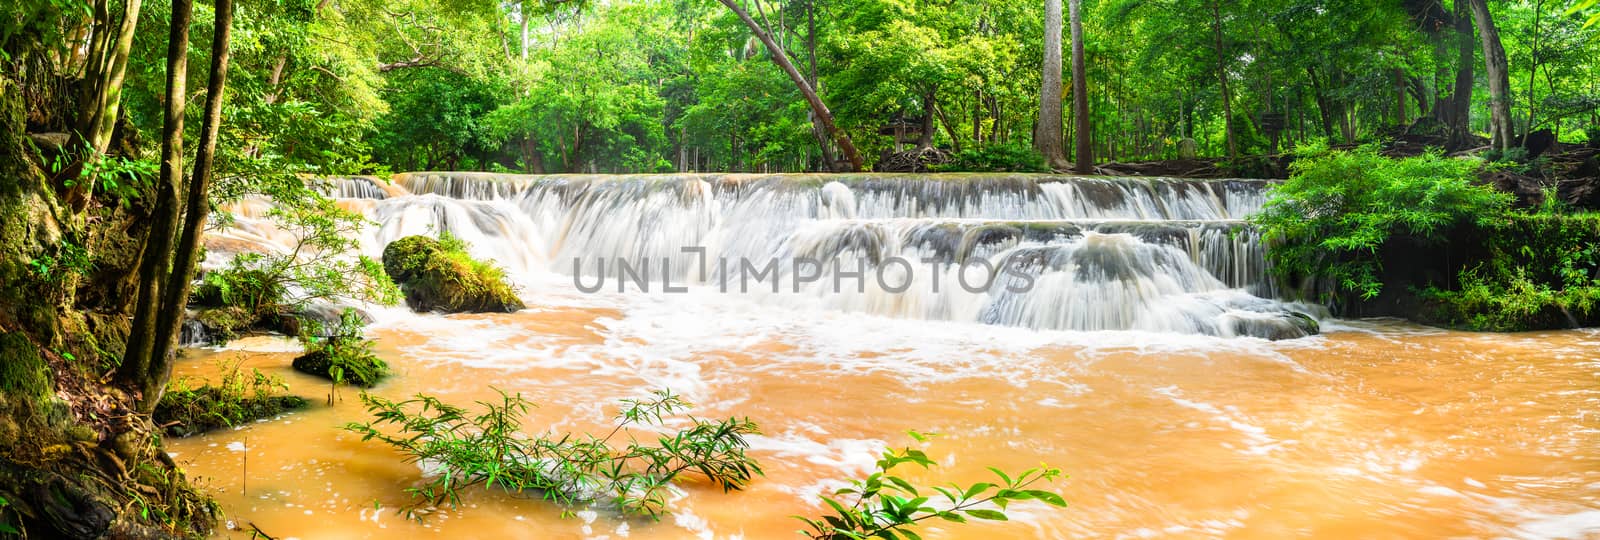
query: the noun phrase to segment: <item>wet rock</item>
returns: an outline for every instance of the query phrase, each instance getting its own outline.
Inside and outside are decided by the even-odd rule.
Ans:
[[[415,311],[466,312],[513,312],[525,307],[505,278],[503,271],[491,264],[473,259],[463,251],[450,249],[436,239],[420,236],[411,236],[393,242],[384,248],[383,259],[385,273],[402,288],[408,305]]]
[[[1233,319],[1233,330],[1235,335],[1255,337],[1274,341],[1300,338],[1320,333],[1320,325],[1314,317],[1304,313],[1288,310],[1275,313],[1263,313],[1258,316],[1240,316]]]

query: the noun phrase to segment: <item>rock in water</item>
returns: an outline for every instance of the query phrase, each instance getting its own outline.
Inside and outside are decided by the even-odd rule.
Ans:
[[[383,261],[385,271],[401,288],[405,295],[408,306],[417,311],[466,312],[514,312],[525,307],[505,278],[504,272],[490,263],[473,259],[461,249],[451,247],[437,240],[422,236],[409,236],[391,243],[384,248]]]

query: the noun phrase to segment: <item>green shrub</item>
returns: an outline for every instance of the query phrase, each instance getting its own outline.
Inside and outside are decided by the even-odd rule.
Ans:
[[[1600,320],[1600,246],[1600,214],[1573,215],[1543,211],[1535,214],[1509,214],[1469,233],[1485,247],[1486,256],[1483,261],[1461,271],[1458,290],[1428,289],[1423,295],[1436,302],[1430,318],[1448,325],[1477,330],[1510,331],[1593,325]]]
[[[1005,512],[1010,502],[1033,500],[1060,507],[1066,506],[1064,499],[1055,492],[1030,488],[1041,482],[1052,482],[1061,476],[1060,470],[1044,467],[1027,470],[1013,476],[992,467],[997,483],[981,482],[966,486],[919,488],[891,472],[893,468],[908,463],[931,469],[935,464],[923,451],[907,448],[899,451],[887,450],[876,464],[878,470],[864,479],[852,481],[852,486],[821,497],[830,512],[821,518],[796,517],[810,528],[800,533],[817,540],[844,540],[874,538],[915,540],[921,537],[911,530],[921,522],[935,518],[948,522],[965,523],[968,518],[1002,521],[1009,519]],[[924,440],[920,434],[911,433],[920,441]]]
[[[1454,226],[1473,223],[1488,223],[1506,214],[1511,196],[1474,183],[1478,161],[1447,158],[1436,152],[1396,160],[1379,155],[1376,145],[1367,145],[1348,151],[1330,151],[1325,143],[1303,144],[1291,166],[1291,178],[1271,190],[1270,197],[1262,211],[1252,218],[1270,243],[1269,256],[1277,272],[1287,275],[1313,275],[1331,278],[1338,291],[1324,291],[1329,295],[1348,291],[1370,299],[1381,293],[1379,249],[1394,234],[1425,242],[1436,242]]]
[[[204,306],[238,306],[257,317],[291,314],[314,301],[359,300],[388,305],[398,301],[398,290],[378,262],[364,256],[345,256],[355,251],[364,218],[335,205],[331,200],[312,194],[309,200],[282,204],[269,211],[269,217],[280,227],[294,234],[295,245],[286,253],[243,253],[236,256],[224,268],[203,274],[189,301]]]
[[[383,255],[383,269],[394,282],[399,284],[408,305],[416,311],[472,312],[512,312],[525,307],[506,278],[504,271],[490,262],[474,259],[467,252],[467,244],[445,232],[438,241],[421,235],[402,238],[386,246]]]
[[[681,476],[697,476],[727,491],[743,489],[762,470],[747,453],[749,436],[760,432],[749,419],[733,418],[714,422],[688,416],[689,428],[655,435],[654,444],[641,442],[632,427],[654,434],[667,417],[686,411],[691,405],[665,390],[645,400],[623,400],[624,409],[615,417],[616,425],[603,438],[586,434],[522,433],[523,418],[533,405],[518,395],[501,394],[500,403],[480,402],[481,412],[474,413],[425,395],[397,403],[364,393],[361,398],[376,421],[346,425],[346,429],[393,446],[407,456],[406,461],[436,463],[443,470],[421,487],[410,488],[415,505],[404,509],[409,518],[422,519],[422,507],[457,506],[461,490],[476,485],[497,487],[513,493],[537,489],[546,500],[566,505],[606,499],[627,515],[642,515],[658,519],[665,514],[671,487]]]
[[[355,309],[346,309],[341,314],[340,320],[333,329],[321,328],[319,323],[311,322],[304,326],[300,338],[308,352],[293,361],[292,366],[298,371],[331,379],[335,387],[343,382],[366,389],[374,386],[390,373],[389,366],[372,351],[372,342],[364,338],[365,321]]]
[[[974,149],[968,148],[954,154],[950,162],[930,167],[935,172],[1050,172],[1043,157],[1029,146],[1015,143],[1001,143]]]
[[[253,368],[248,374],[240,370],[238,362],[224,365],[222,377],[217,385],[208,385],[191,378],[180,378],[171,383],[153,413],[153,419],[169,436],[182,437],[202,433],[216,429],[235,426],[262,418],[267,418],[303,407],[308,403],[303,398],[286,394],[288,387],[281,379],[268,376]]]

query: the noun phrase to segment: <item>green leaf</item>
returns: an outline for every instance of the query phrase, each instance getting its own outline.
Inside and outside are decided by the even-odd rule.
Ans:
[[[980,519],[999,521],[1008,521],[1007,516],[1001,511],[986,509],[971,509],[963,511],[968,515]]]
[[[1026,490],[1025,492],[1031,497],[1051,505],[1061,507],[1067,506],[1067,504],[1061,496],[1055,493],[1043,490]]]

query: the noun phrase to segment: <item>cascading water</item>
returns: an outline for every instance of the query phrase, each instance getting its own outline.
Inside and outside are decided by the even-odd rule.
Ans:
[[[1104,178],[1009,174],[890,175],[500,175],[484,173],[413,173],[397,175],[392,185],[367,176],[323,181],[324,194],[351,199],[345,206],[363,212],[377,224],[362,240],[363,251],[376,257],[386,243],[407,235],[452,232],[515,273],[552,272],[573,275],[579,285],[652,291],[688,284],[746,293],[765,303],[864,312],[893,317],[959,321],[1060,330],[1139,330],[1281,338],[1306,335],[1315,307],[1277,301],[1258,233],[1242,220],[1264,202],[1265,181]]]

